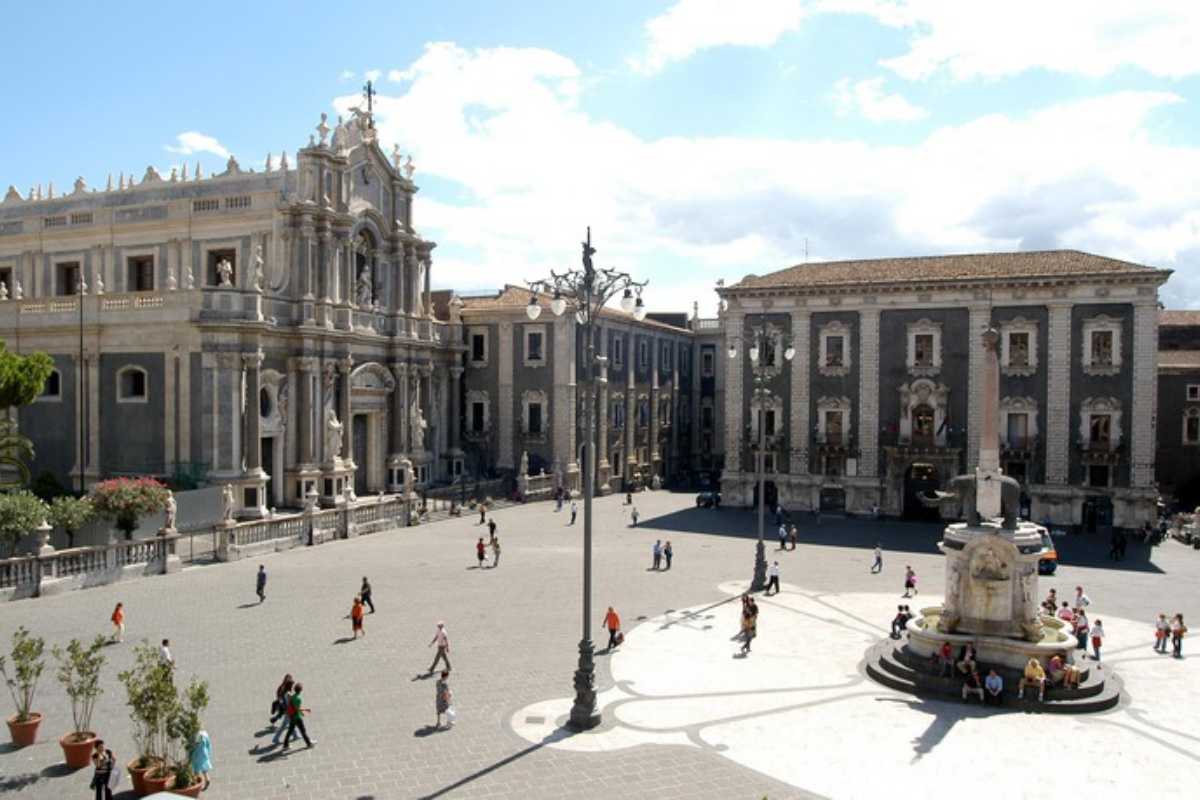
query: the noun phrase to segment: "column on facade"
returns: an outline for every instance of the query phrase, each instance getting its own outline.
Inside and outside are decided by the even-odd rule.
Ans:
[[[677,458],[679,453],[678,444],[679,418],[678,400],[680,396],[679,389],[679,363],[681,355],[681,348],[677,342],[672,341],[670,345],[673,355],[671,361],[672,369],[670,387],[670,405],[671,411],[669,419],[670,427],[670,453],[671,459]]]
[[[213,377],[214,387],[214,426],[213,430],[215,455],[214,462],[222,472],[228,475],[237,475],[240,465],[242,416],[240,407],[242,399],[242,365],[239,353],[222,352],[217,354],[217,369]]]
[[[405,438],[408,409],[408,365],[403,363],[395,363],[391,367],[397,385],[392,394],[393,409],[391,414],[390,449],[393,458],[399,458],[407,449]]]
[[[792,345],[795,349],[795,355],[790,365],[791,402],[789,426],[789,439],[791,451],[790,472],[794,475],[805,475],[809,474],[810,410],[809,378],[811,357],[811,313],[806,309],[794,309],[791,314]]]
[[[301,225],[297,238],[296,251],[297,268],[299,275],[299,289],[302,299],[314,300],[313,270],[311,262],[314,230],[308,223]]]
[[[497,447],[498,451],[497,466],[501,468],[514,469],[519,465],[514,457],[514,404],[513,323],[509,321],[501,321],[497,327],[498,332],[495,347],[497,363],[498,394],[496,409],[497,435]]]
[[[329,267],[331,240],[331,231],[327,228],[322,228],[318,232],[316,275],[320,302],[328,304],[331,300],[330,271]]]
[[[453,451],[458,453],[461,449],[461,380],[465,369],[460,366],[452,366],[449,371],[450,380],[449,385],[449,420],[448,433],[449,437],[448,446]]]
[[[607,333],[602,327],[597,327],[597,352],[601,362],[605,366],[597,368],[593,363],[591,372],[595,378],[594,386],[598,399],[595,406],[596,410],[596,426],[598,442],[596,458],[598,476],[601,468],[608,466],[608,427],[609,405],[608,374],[608,352]]]
[[[1152,294],[1135,302],[1133,326],[1132,403],[1130,424],[1131,444],[1129,450],[1132,461],[1129,485],[1134,488],[1153,488],[1155,484],[1156,419],[1157,413],[1157,377],[1158,325],[1159,313],[1156,296]]]
[[[245,388],[245,394],[243,398],[244,427],[243,456],[246,474],[256,474],[260,472],[262,462],[259,399],[261,384],[261,365],[263,361],[262,351],[242,354],[243,374],[242,382]]]
[[[316,379],[316,359],[311,357],[295,358],[295,366],[299,371],[299,405],[297,409],[297,416],[299,436],[298,459],[301,466],[311,466],[314,462],[314,429],[313,422],[316,411],[314,400],[314,383]]]
[[[880,311],[876,308],[867,308],[859,312],[861,340],[859,418],[859,476],[875,478],[878,474],[879,400],[879,343]]]
[[[427,250],[423,255],[424,272],[423,301],[423,308],[426,316],[433,317],[433,312],[431,294],[431,283],[432,261],[431,254]]]
[[[390,287],[391,291],[390,309],[395,314],[402,314],[405,309],[404,301],[405,261],[404,244],[398,235],[393,234],[391,238],[391,270],[392,278]]]
[[[725,365],[726,372],[725,391],[725,412],[724,417],[725,437],[724,470],[728,473],[736,473],[742,471],[742,436],[745,398],[743,372],[746,347],[743,314],[731,310],[726,317],[727,340],[735,346],[735,355],[731,358],[723,352],[716,353],[716,358]],[[742,337],[740,341],[729,337]]]
[[[629,346],[625,348],[626,392],[626,399],[625,436],[626,440],[625,453],[625,465],[621,466],[623,476],[627,479],[632,477],[631,472],[626,465],[638,463],[637,446],[636,448],[637,424],[636,409],[637,405],[636,388],[636,350],[634,337],[630,336],[626,341]]]
[[[88,400],[88,433],[85,472],[85,482],[98,480],[100,476],[100,405],[101,401],[100,378],[100,363],[99,354],[94,350],[89,350],[86,355],[87,359],[87,384],[86,388]],[[188,418],[184,418],[185,424],[190,424]]]
[[[407,270],[407,278],[409,285],[404,312],[411,316],[416,315],[417,311],[416,307],[419,300],[421,290],[417,283],[419,270],[418,265],[418,257],[415,244],[410,244],[406,249],[405,263]]]
[[[353,360],[349,355],[338,360],[338,368],[341,374],[340,410],[339,414],[343,427],[342,449],[341,458],[349,464],[353,464],[353,435],[352,412],[352,374]]]
[[[983,395],[986,360],[981,340],[982,333],[991,322],[991,306],[983,303],[973,303],[968,306],[969,317],[968,328],[968,389],[967,393],[968,413],[966,439],[966,469],[971,472],[978,463],[980,447],[979,435],[983,421]]]
[[[1072,351],[1071,330],[1072,307],[1069,301],[1048,303],[1047,360],[1047,403],[1045,420],[1046,440],[1045,444],[1046,462],[1045,483],[1050,484],[1066,484],[1068,480],[1070,450],[1071,410],[1071,355]]]

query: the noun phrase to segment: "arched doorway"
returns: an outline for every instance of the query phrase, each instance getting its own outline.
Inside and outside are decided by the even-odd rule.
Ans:
[[[921,462],[917,462],[910,465],[906,471],[904,479],[904,493],[903,516],[908,519],[939,520],[939,513],[937,508],[927,508],[920,498],[920,494],[940,489],[940,478],[937,468],[932,464]]]

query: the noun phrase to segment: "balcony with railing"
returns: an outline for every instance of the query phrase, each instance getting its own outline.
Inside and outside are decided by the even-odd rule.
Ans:
[[[1124,444],[1118,437],[1111,437],[1101,438],[1091,438],[1081,439],[1077,442],[1077,446],[1080,451],[1081,461],[1085,464],[1116,464],[1120,462],[1122,453],[1124,449]]]

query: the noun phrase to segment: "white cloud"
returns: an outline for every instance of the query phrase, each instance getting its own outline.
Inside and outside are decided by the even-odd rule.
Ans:
[[[346,69],[341,71],[339,75],[339,80],[345,81],[350,80],[354,78],[356,74],[353,70]]]
[[[381,70],[377,69],[373,69],[365,72],[363,77],[367,80],[374,82],[378,81],[383,74]]]
[[[905,30],[910,38],[908,52],[882,62],[902,77],[918,81],[943,71],[958,80],[1007,76],[1035,69],[1094,77],[1106,76],[1123,67],[1135,67],[1158,77],[1177,78],[1200,74],[1200,4],[1183,0],[1012,0],[1004,3],[955,0],[762,0],[734,5],[718,0],[681,0],[645,24],[646,52],[632,61],[635,68],[655,73],[671,62],[683,60],[704,49],[727,45],[754,47],[771,47],[784,35],[798,29],[806,18],[821,14],[865,15],[886,26]]]
[[[199,153],[210,153],[225,158],[229,158],[230,152],[214,137],[194,131],[188,131],[176,135],[176,145],[165,145],[165,150],[182,155],[189,155]]]
[[[888,94],[883,90],[884,78],[867,79],[852,83],[846,77],[835,82],[833,89],[833,99],[839,116],[859,115],[873,122],[894,121],[914,121],[928,116],[928,111],[915,105],[899,94]]]
[[[1065,246],[1166,266],[1195,260],[1200,251],[1200,148],[1160,144],[1148,132],[1151,115],[1182,100],[1170,92],[1120,92],[1047,108],[1025,116],[988,115],[957,126],[942,126],[914,144],[883,146],[850,140],[760,139],[729,137],[648,139],[588,113],[579,87],[587,78],[570,59],[547,50],[506,48],[471,51],[445,43],[430,46],[405,72],[407,86],[377,99],[377,123],[387,150],[393,140],[414,157],[418,184],[428,175],[440,179],[419,196],[415,217],[418,230],[440,242],[433,278],[441,287],[480,288],[515,282],[578,263],[578,240],[590,224],[600,252],[596,260],[653,279],[648,301],[657,309],[665,299],[685,309],[695,297],[711,312],[710,286],[718,277],[733,281],[748,272],[763,273],[801,261],[806,240],[814,259]],[[360,101],[356,94],[335,100],[339,111]]]

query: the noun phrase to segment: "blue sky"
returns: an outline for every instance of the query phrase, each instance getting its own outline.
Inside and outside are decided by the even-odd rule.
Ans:
[[[77,175],[100,187],[107,176],[200,161],[211,172],[232,152],[244,166],[304,145],[321,112],[345,112],[368,73],[377,78],[380,135],[414,157],[418,185],[417,228],[438,242],[433,275],[439,285],[478,290],[574,264],[584,225],[592,225],[601,261],[651,279],[650,305],[682,310],[696,300],[711,315],[714,281],[774,270],[809,259],[1072,247],[1178,270],[1163,295],[1171,306],[1200,305],[1200,10],[1172,0],[967,3],[938,0],[798,0],[482,3],[443,2],[357,3],[333,14],[331,4],[211,2],[186,15],[163,3],[24,5],[7,12],[12,29],[39,33],[8,39],[0,53],[7,124],[0,128],[0,187],[69,186]]]

